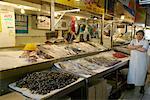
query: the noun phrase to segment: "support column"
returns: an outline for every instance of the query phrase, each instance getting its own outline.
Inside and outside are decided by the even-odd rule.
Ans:
[[[55,31],[55,25],[54,27],[55,21],[55,16],[54,18],[55,8],[55,2],[54,1],[56,0],[51,0],[51,31]]]

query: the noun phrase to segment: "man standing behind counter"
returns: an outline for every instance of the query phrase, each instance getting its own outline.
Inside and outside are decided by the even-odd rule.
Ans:
[[[128,46],[128,47],[131,51],[131,55],[130,59],[129,68],[127,80],[127,83],[134,86],[141,86],[140,93],[144,93],[144,85],[146,78],[148,66],[147,58],[147,54],[148,46],[149,46],[148,41],[147,42],[144,38],[144,31],[142,30],[140,30],[136,32],[136,39],[133,39],[129,45]]]

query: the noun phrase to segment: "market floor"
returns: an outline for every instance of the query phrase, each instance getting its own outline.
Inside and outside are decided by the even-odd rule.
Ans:
[[[146,93],[142,94],[139,93],[140,87],[135,87],[135,89],[129,90],[125,90],[122,94],[119,100],[150,100],[150,74],[148,74],[145,87],[145,92]]]

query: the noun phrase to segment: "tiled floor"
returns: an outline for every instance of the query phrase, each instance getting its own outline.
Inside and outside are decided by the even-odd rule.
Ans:
[[[141,94],[139,93],[140,87],[135,87],[135,89],[129,90],[125,90],[122,94],[119,100],[150,100],[150,73],[147,78],[145,89],[145,93],[143,94]]]

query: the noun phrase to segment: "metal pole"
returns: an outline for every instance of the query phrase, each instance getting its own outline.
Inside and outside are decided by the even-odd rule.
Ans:
[[[55,31],[55,26],[54,28],[55,20],[54,14],[55,12],[55,6],[54,1],[56,0],[51,0],[51,31]]]
[[[105,0],[105,12],[107,15],[108,11],[108,0]]]
[[[134,29],[134,25],[132,23],[132,27],[131,25],[132,29],[131,36],[131,41],[133,39]]]
[[[148,10],[149,9],[144,9],[146,10],[146,14],[145,23],[145,28],[147,25],[147,20],[148,12],[147,14]]]
[[[100,40],[101,38],[100,44],[103,45],[103,39],[104,27],[104,15],[103,13],[102,17],[101,30],[101,37]]]
[[[134,32],[133,39],[135,39],[136,30],[136,26],[134,24]]]
[[[112,26],[110,34],[111,38],[111,48],[113,48],[113,40],[114,28],[114,23],[112,21]]]

